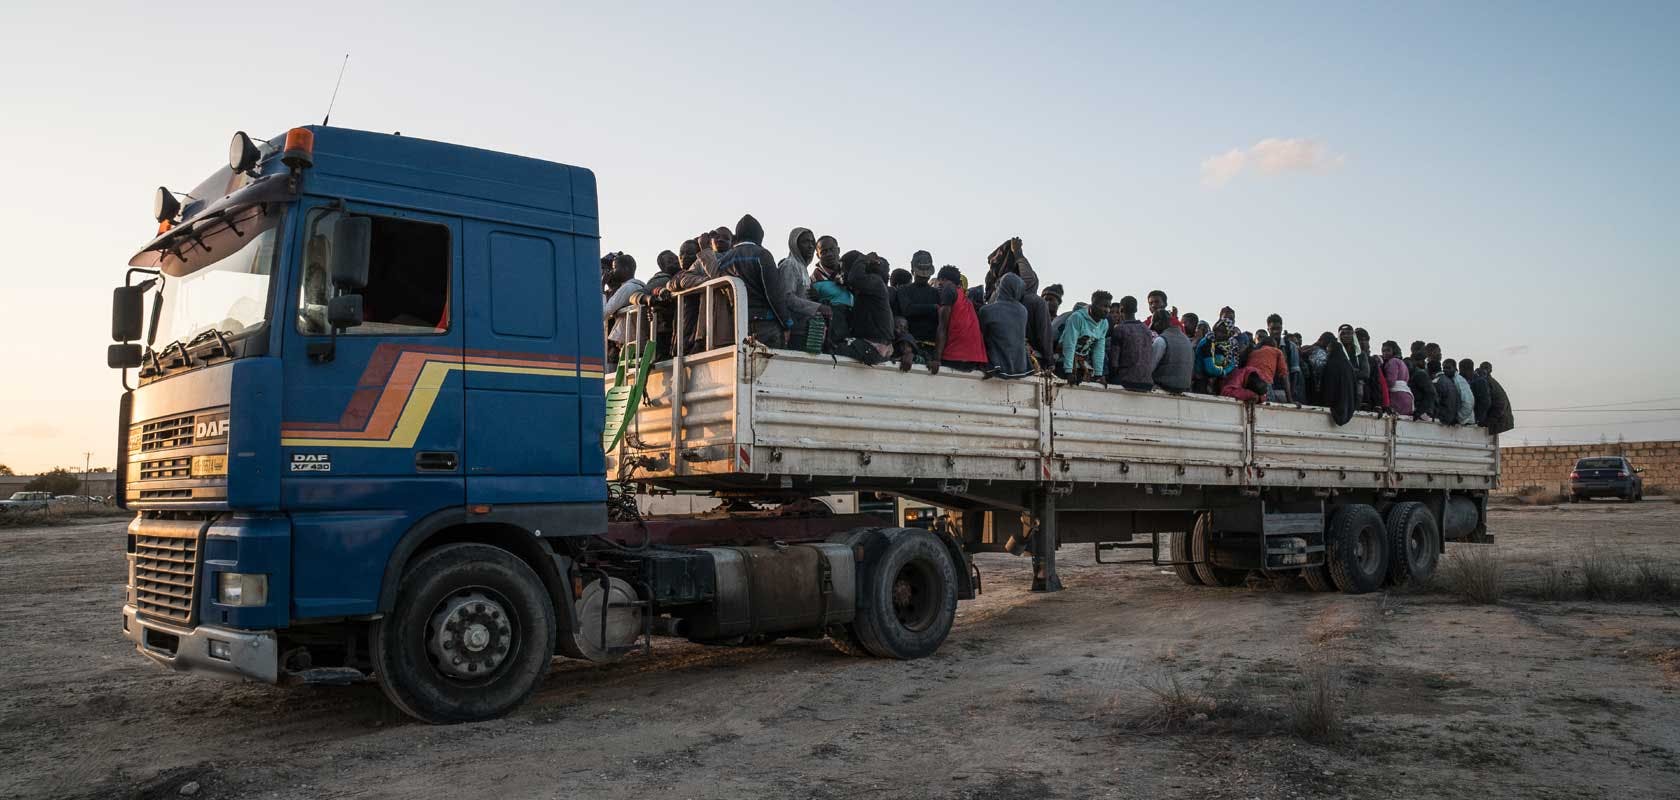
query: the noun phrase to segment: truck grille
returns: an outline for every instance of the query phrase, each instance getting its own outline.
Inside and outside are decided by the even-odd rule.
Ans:
[[[138,451],[143,453],[158,450],[192,445],[194,441],[194,427],[195,415],[187,414],[171,418],[151,421],[138,425],[138,442],[131,440],[131,446],[137,445]]]
[[[141,463],[138,480],[147,480],[171,478],[186,478],[191,476],[191,457],[179,457],[149,460]]]
[[[189,537],[148,535],[135,535],[134,550],[134,588],[138,610],[150,616],[185,625],[192,622],[197,574],[198,540],[196,534]]]

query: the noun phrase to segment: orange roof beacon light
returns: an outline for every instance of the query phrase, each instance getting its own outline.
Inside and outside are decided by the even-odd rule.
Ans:
[[[313,166],[313,157],[314,135],[308,128],[298,127],[289,130],[286,135],[281,161],[295,172]]]

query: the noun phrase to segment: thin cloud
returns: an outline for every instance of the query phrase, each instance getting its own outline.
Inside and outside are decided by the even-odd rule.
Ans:
[[[59,426],[43,421],[33,421],[13,426],[8,431],[9,435],[25,438],[53,438],[61,435],[62,430]]]
[[[1208,157],[1201,162],[1202,182],[1209,186],[1222,186],[1248,169],[1269,175],[1298,172],[1320,172],[1338,169],[1346,163],[1346,156],[1331,151],[1325,144],[1314,139],[1300,138],[1281,139],[1268,137],[1247,148],[1235,148],[1224,153]]]
[[[1529,345],[1524,344],[1505,347],[1499,350],[1500,354],[1506,356],[1519,356],[1526,355],[1530,349]]]

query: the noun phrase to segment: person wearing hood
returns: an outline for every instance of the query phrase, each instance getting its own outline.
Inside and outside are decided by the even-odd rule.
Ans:
[[[1025,291],[1020,301],[1028,312],[1027,342],[1041,365],[1052,363],[1055,356],[1055,342],[1051,337],[1051,317],[1044,299],[1038,294],[1039,279],[1022,250],[1022,240],[1017,236],[999,245],[988,258],[989,269],[984,292],[989,299],[994,293],[997,282],[1003,274],[1013,273],[1021,276]]]
[[[809,288],[809,274],[817,248],[816,237],[810,229],[802,227],[795,227],[789,233],[788,242],[789,254],[778,263],[785,290],[792,294],[805,299]]]
[[[1491,363],[1483,361],[1478,366],[1477,374],[1487,381],[1490,402],[1484,420],[1483,426],[1488,432],[1497,436],[1514,428],[1514,414],[1507,394],[1500,383],[1493,377]]]
[[[1333,422],[1339,426],[1347,424],[1353,417],[1356,409],[1358,388],[1353,365],[1343,342],[1325,332],[1320,342],[1328,341],[1324,371],[1321,377],[1322,404],[1329,409]],[[1349,329],[1351,339],[1351,326],[1343,326]]]
[[[645,293],[636,297],[636,301],[645,306],[647,312],[652,318],[652,330],[656,344],[656,360],[668,359],[672,353],[675,305],[670,294],[670,282],[682,271],[679,254],[667,250],[661,252],[655,260],[659,271],[647,281]],[[684,242],[685,247],[691,242]]]
[[[830,313],[825,306],[809,298],[810,281],[809,276],[810,265],[817,248],[815,236],[808,228],[796,227],[789,233],[789,255],[779,262],[778,270],[785,298],[784,302],[797,319],[807,319],[818,316],[826,316]]]
[[[978,319],[978,315],[965,290],[963,277],[956,266],[946,265],[939,270],[937,281],[939,296],[939,325],[932,354],[927,363],[929,373],[937,375],[940,368],[946,367],[966,372],[978,368],[986,368],[989,359]]]
[[[761,224],[749,213],[739,221],[732,237],[733,245],[718,258],[718,273],[739,278],[746,287],[748,333],[764,345],[774,348],[786,347],[789,333],[797,322],[794,311],[786,303],[787,295],[781,283],[779,267],[770,252],[762,246],[764,232]]]
[[[1372,391],[1369,385],[1369,362],[1362,352],[1357,341],[1355,328],[1347,323],[1338,327],[1338,341],[1353,368],[1356,388],[1355,400],[1356,408],[1367,408],[1367,398]]]
[[[910,282],[894,289],[893,300],[895,314],[905,320],[908,333],[923,353],[932,353],[939,328],[940,291],[929,283],[935,273],[931,253],[919,250],[911,257]]]
[[[896,354],[900,357],[901,369],[907,369],[913,356],[907,341],[900,346],[886,280],[887,266],[885,261],[873,253],[864,255],[850,251],[841,260],[847,266],[845,282],[855,299],[851,327],[852,338],[839,347],[837,353],[870,365],[877,364]]]
[[[1017,378],[1032,374],[1033,368],[1027,353],[1026,340],[1028,313],[1021,300],[1026,293],[1024,281],[1017,274],[1007,273],[999,277],[994,298],[978,311],[979,325],[984,341],[988,377]]]
[[[1108,315],[1112,294],[1099,290],[1094,293],[1087,309],[1070,317],[1059,340],[1061,355],[1057,365],[1057,375],[1075,385],[1089,379],[1106,380],[1106,362],[1105,358],[1109,326]]]

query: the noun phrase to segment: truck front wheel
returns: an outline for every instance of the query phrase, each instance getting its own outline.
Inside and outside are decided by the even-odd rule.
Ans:
[[[957,602],[957,575],[946,547],[926,531],[905,529],[890,539],[871,561],[863,565],[863,575],[859,585],[858,612],[850,628],[858,644],[879,658],[913,659],[931,655],[943,642],[953,626]]]
[[[554,650],[555,612],[540,579],[526,563],[501,548],[471,543],[448,545],[425,553],[404,571],[394,610],[374,624],[372,646],[376,675],[386,696],[405,713],[430,724],[448,724],[500,717],[522,703],[536,688],[548,671]]]

